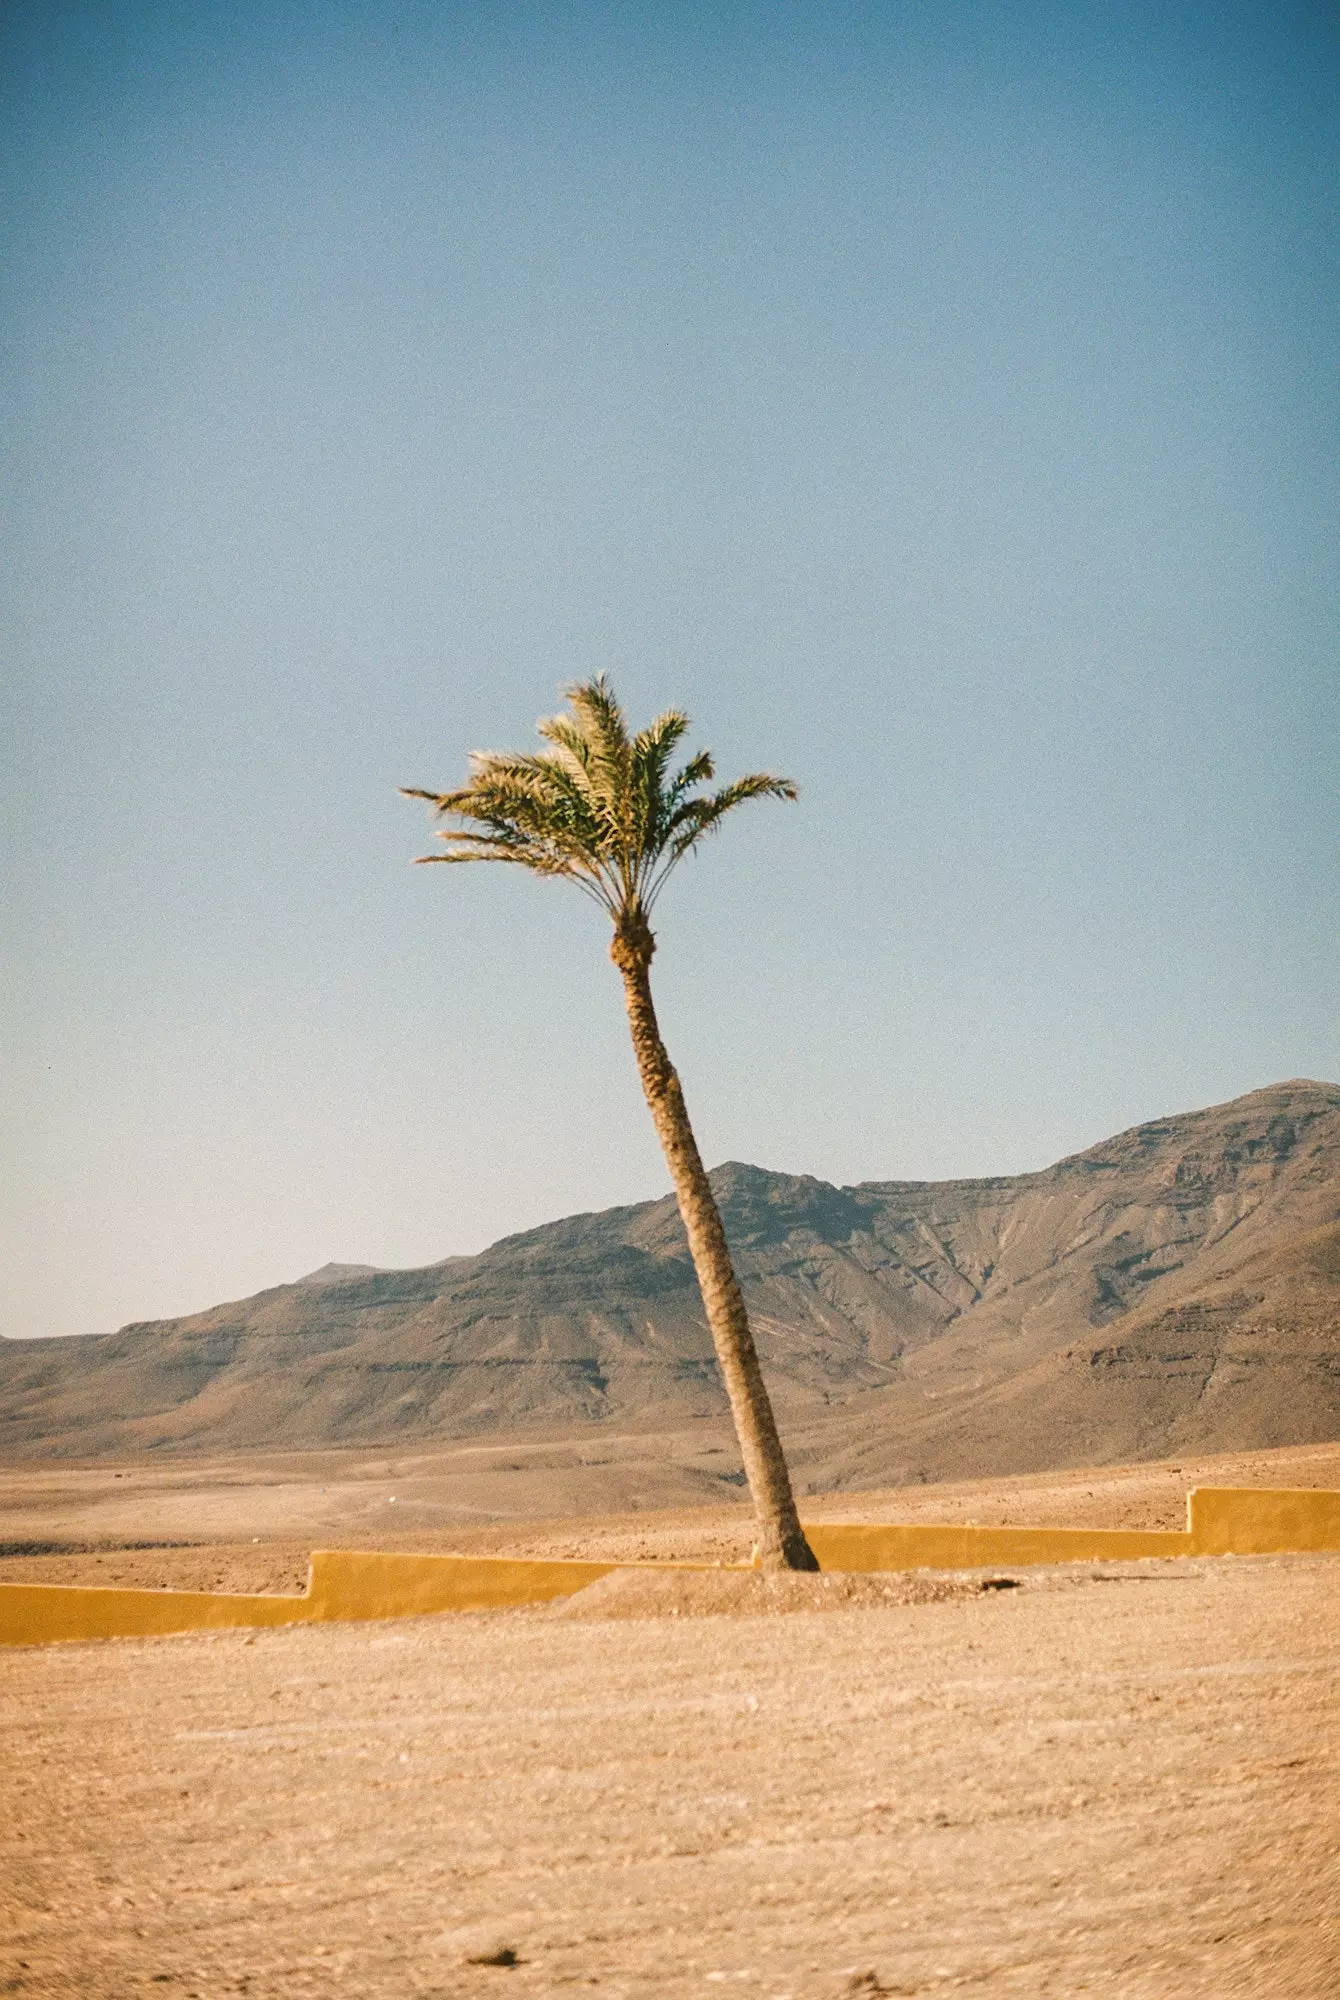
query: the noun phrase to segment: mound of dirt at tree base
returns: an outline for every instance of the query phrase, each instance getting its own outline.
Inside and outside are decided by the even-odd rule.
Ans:
[[[550,1608],[548,1616],[570,1620],[587,1620],[692,1617],[753,1617],[868,1607],[884,1608],[941,1603],[1013,1585],[1013,1579],[964,1574],[916,1572],[869,1575],[847,1574],[768,1573],[724,1567],[710,1570],[632,1568],[617,1570]]]

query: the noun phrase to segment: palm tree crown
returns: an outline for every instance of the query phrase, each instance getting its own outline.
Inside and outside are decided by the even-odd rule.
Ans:
[[[754,773],[714,791],[702,790],[716,775],[710,751],[698,751],[674,772],[674,754],[690,724],[686,714],[670,709],[634,736],[604,675],[567,689],[569,712],[539,721],[538,732],[551,748],[534,753],[472,752],[470,782],[452,793],[402,787],[406,796],[425,798],[444,816],[464,820],[477,830],[449,829],[440,833],[448,851],[419,857],[426,862],[502,861],[572,881],[606,909],[618,929],[641,928],[672,869],[730,812],[748,799],[767,796],[795,799],[796,787],[789,779]]]

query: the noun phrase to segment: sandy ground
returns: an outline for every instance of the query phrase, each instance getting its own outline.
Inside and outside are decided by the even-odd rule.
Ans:
[[[397,1456],[353,1451],[211,1459],[173,1458],[90,1466],[20,1464],[0,1474],[0,1579],[206,1589],[288,1591],[303,1589],[312,1547],[337,1547],[746,1562],[753,1542],[752,1517],[742,1495],[691,1508],[651,1507],[656,1485],[649,1468],[658,1450],[667,1466],[703,1449],[701,1439],[604,1438],[596,1449],[589,1434],[578,1440],[511,1441],[501,1446],[449,1446]],[[991,1480],[808,1497],[801,1512],[811,1519],[937,1521],[1147,1528],[1184,1528],[1186,1490],[1199,1483],[1340,1488],[1340,1445],[1331,1444]]]
[[[572,1990],[647,2000],[722,1992],[807,2000],[859,1993],[1108,1996],[1115,2000],[1319,2000],[1340,1990],[1340,1611],[1336,1558],[1294,1557],[1026,1570],[1017,1589],[982,1591],[980,1578],[943,1578],[939,1601],[852,1601],[778,1617],[771,1578],[709,1578],[727,1600],[596,1601],[528,1612],[15,1650],[0,1659],[0,1992],[110,2000],[147,1994],[535,2000]]]
[[[621,1574],[556,1607],[526,1612],[8,1651],[0,1667],[0,1994],[224,1996],[469,2000],[592,1991],[635,2000],[740,1991],[771,2000],[833,2000],[844,1994],[1110,1995],[1112,2000],[1330,2000],[1340,1979],[1340,1558],[1289,1557],[860,1578]],[[20,1469],[0,1481],[0,1577],[255,1589],[297,1589],[316,1544],[738,1561],[752,1539],[745,1505],[579,1514],[582,1480],[544,1479],[569,1448],[550,1442],[484,1471],[458,1450]],[[1152,1526],[1181,1526],[1191,1484],[1340,1485],[1340,1446],[1321,1447],[809,1499],[810,1517]],[[551,1517],[506,1518],[510,1478]],[[615,1455],[600,1468],[606,1497],[623,1498]],[[624,1461],[644,1481],[647,1440]]]

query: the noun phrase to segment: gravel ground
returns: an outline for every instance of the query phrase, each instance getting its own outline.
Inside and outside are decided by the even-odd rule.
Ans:
[[[835,2000],[839,1994],[1109,1996],[1114,2000],[1329,2000],[1340,1988],[1340,1559],[1291,1557],[1019,1571],[1020,1588],[987,1591],[954,1577],[932,1601],[853,1601],[780,1615],[750,1576],[730,1603],[612,1603],[492,1615],[15,1650],[0,1657],[1,1992],[123,2000],[132,1995],[528,2000],[572,1990],[645,2000],[733,1992],[780,2000]]]

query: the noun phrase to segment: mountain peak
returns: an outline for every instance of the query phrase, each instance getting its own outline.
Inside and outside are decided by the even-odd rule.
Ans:
[[[365,1277],[377,1275],[377,1268],[370,1265],[330,1261],[317,1269],[292,1282],[300,1286],[322,1286],[342,1283]]]

